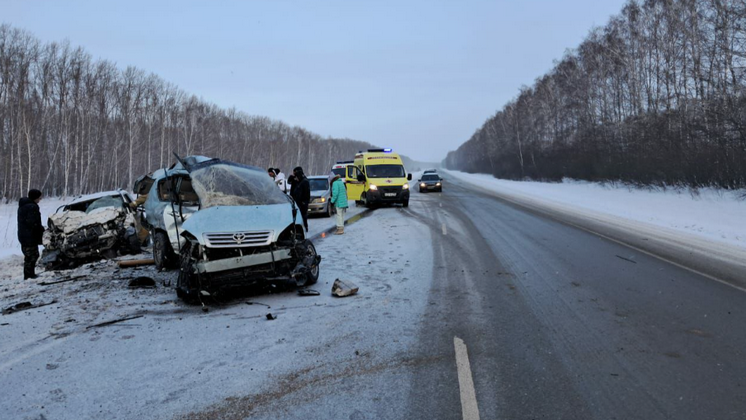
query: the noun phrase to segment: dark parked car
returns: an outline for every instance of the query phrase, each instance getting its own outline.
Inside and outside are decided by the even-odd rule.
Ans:
[[[433,191],[442,192],[443,179],[437,174],[430,173],[428,174],[424,174],[420,180],[418,180],[420,192]]]

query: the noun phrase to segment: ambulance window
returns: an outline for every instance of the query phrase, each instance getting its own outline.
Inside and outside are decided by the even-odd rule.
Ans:
[[[354,179],[358,178],[357,177],[358,172],[359,172],[357,167],[351,165],[347,167],[347,178]]]

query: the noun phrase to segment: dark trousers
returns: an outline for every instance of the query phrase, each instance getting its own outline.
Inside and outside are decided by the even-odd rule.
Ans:
[[[307,222],[308,216],[308,203],[301,203],[303,202],[297,204],[302,217],[303,223],[304,226],[306,231],[308,231],[308,220]]]
[[[22,250],[24,257],[24,280],[35,276],[35,267],[38,260],[40,256],[37,244],[32,246],[22,246]]]

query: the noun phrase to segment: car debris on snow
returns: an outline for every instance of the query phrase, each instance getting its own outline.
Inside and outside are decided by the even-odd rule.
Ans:
[[[321,294],[317,291],[312,289],[302,289],[298,290],[298,295],[303,296],[318,296]]]
[[[141,318],[144,316],[142,315],[136,315],[134,316],[126,317],[108,321],[103,322],[86,327],[86,329],[89,329],[99,327],[106,326],[122,322],[135,319]]]
[[[629,258],[624,257],[619,255],[615,255],[616,257],[631,263],[637,264],[637,262]]]
[[[269,320],[276,320],[277,318],[277,316],[272,314],[273,313],[267,313],[266,317],[268,321]]]
[[[37,304],[33,304],[27,301],[18,303],[2,310],[2,315],[7,315],[12,313],[19,312],[24,310],[46,306],[51,305],[57,303],[57,300],[53,300],[46,303]]]
[[[141,276],[131,280],[128,284],[128,288],[155,288],[156,286],[154,279],[145,276]]]
[[[66,277],[60,280],[48,282],[42,282],[38,284],[42,286],[46,286],[53,285],[67,282],[71,282],[79,280],[86,278],[86,276],[84,275],[77,275],[79,276]]]
[[[332,287],[332,295],[338,297],[344,297],[353,295],[357,293],[360,287],[349,281],[339,280],[341,279],[336,279]]]
[[[154,265],[156,260],[152,259],[147,259],[125,260],[121,260],[117,262],[118,267],[123,268],[128,268],[149,265]]]

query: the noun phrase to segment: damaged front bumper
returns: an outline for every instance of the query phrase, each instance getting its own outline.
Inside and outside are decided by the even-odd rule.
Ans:
[[[195,264],[196,272],[202,274],[207,274],[218,273],[227,271],[244,269],[249,267],[280,262],[292,258],[290,249],[279,249],[272,251],[217,260],[211,261],[200,261]]]

